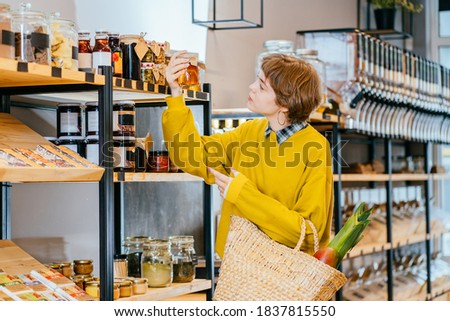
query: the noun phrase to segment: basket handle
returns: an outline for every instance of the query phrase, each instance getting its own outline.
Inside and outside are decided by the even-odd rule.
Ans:
[[[318,233],[313,223],[309,220],[307,220],[302,217],[301,218],[302,222],[301,224],[301,228],[300,237],[296,246],[294,249],[296,251],[300,251],[301,246],[305,238],[306,234],[306,221],[309,225],[313,233],[314,243],[314,253],[318,251],[319,247]]]

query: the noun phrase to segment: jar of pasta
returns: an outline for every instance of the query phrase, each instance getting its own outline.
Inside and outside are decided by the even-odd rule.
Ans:
[[[155,239],[157,240],[152,240],[144,245],[144,251],[142,255],[142,277],[148,279],[148,287],[167,287],[171,285],[172,281],[172,256],[170,250],[170,244],[168,240]]]
[[[52,35],[51,48],[52,66],[67,69],[78,70],[78,33],[74,22],[69,20],[57,18],[59,19],[52,19],[50,24]]]

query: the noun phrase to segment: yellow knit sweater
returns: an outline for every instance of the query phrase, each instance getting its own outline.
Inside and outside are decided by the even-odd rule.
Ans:
[[[300,234],[300,216],[312,221],[318,232],[320,247],[325,246],[329,243],[331,222],[333,210],[333,190],[332,161],[328,141],[310,125],[293,135],[279,146],[274,131],[266,138],[264,132],[268,125],[267,119],[257,119],[246,122],[233,131],[201,137],[196,128],[191,110],[185,105],[183,96],[166,98],[168,108],[163,114],[162,121],[165,140],[167,144],[171,160],[184,171],[203,178],[209,184],[214,184],[214,177],[206,168],[211,167],[223,173],[227,173],[229,168],[233,168],[239,172],[230,185],[223,202],[221,218],[217,233],[216,252],[222,257],[228,231],[230,215],[237,215],[246,218],[254,223],[271,238],[290,247],[296,247]],[[311,229],[307,224],[307,235],[302,247],[303,251],[313,254],[313,238]]]

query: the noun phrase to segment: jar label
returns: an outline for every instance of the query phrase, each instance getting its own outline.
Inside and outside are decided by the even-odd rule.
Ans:
[[[87,144],[86,147],[86,157],[88,161],[97,165],[99,165],[99,144]]]
[[[131,133],[134,132],[135,112],[133,111],[113,111],[113,131],[115,132],[119,132],[123,133],[127,132]]]
[[[89,69],[89,71],[92,67],[92,54],[90,53],[79,53],[78,55],[79,67],[80,71],[82,69]]]
[[[73,46],[71,47],[72,49],[72,59],[77,60],[78,60],[78,47]]]
[[[1,44],[3,45],[14,46],[15,44],[15,33],[8,30],[2,30],[1,37]]]
[[[88,134],[94,133],[98,133],[99,129],[98,128],[98,111],[88,111],[87,114],[87,126],[86,131],[87,129]]]
[[[48,34],[41,33],[37,32],[32,32],[31,35],[31,46],[34,47],[49,48],[50,46],[50,39]]]
[[[63,133],[68,133],[72,134],[77,133],[82,134],[78,125],[79,115],[78,113],[73,113],[67,112],[69,113],[61,113],[60,116],[60,135]]]
[[[134,168],[134,154],[135,148],[133,147],[114,147],[113,150],[114,163],[114,167],[123,168]]]
[[[111,66],[111,53],[109,52],[94,52],[92,55],[92,66],[98,73],[98,67],[101,66]]]

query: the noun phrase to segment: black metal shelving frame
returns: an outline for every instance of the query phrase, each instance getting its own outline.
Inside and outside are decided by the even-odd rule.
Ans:
[[[11,95],[22,95],[67,92],[74,92],[97,91],[99,104],[104,108],[99,108],[99,145],[101,149],[99,156],[99,163],[105,170],[99,185],[99,243],[100,263],[99,276],[102,281],[100,287],[100,301],[113,301],[113,287],[114,283],[113,258],[117,241],[117,235],[120,235],[120,219],[118,219],[117,204],[121,202],[115,186],[114,179],[114,173],[112,151],[112,127],[113,115],[112,111],[113,99],[113,80],[111,66],[101,66],[102,72],[105,78],[105,84],[101,85],[93,83],[45,85],[14,87],[0,87],[0,97],[1,107],[0,112],[10,113],[11,101]],[[204,234],[206,265],[206,278],[212,280],[212,287],[207,292],[207,299],[211,301],[214,289],[214,234],[211,199],[211,186],[204,184]],[[11,183],[2,181],[0,188],[0,239],[11,239]],[[210,135],[211,123],[211,100],[203,101],[199,100],[194,102],[189,101],[187,104],[203,105],[203,117],[206,135]],[[93,82],[93,74],[86,73],[86,79]],[[204,84],[204,92],[210,92],[210,84]],[[165,103],[158,103],[159,107]]]
[[[361,135],[366,137],[366,141],[369,145],[369,156],[374,158],[375,154],[374,149],[375,140],[381,140],[384,146],[385,166],[385,174],[389,174],[389,179],[385,182],[386,194],[386,242],[392,244],[393,239],[392,232],[392,224],[393,202],[392,198],[393,192],[392,167],[392,145],[398,143],[389,138],[383,138],[362,134]],[[335,230],[339,230],[342,226],[341,204],[342,178],[341,180],[342,169],[340,161],[341,151],[342,135],[348,133],[354,133],[354,130],[348,130],[341,128],[339,123],[332,125],[333,158],[334,174],[338,176],[338,180],[335,181],[334,186],[335,206],[334,208]],[[428,178],[424,182],[425,214],[426,234],[424,237],[426,256],[427,284],[427,299],[432,299],[431,267],[431,241],[429,236],[432,232],[430,227],[432,179],[431,175],[428,175]],[[384,250],[386,255],[387,269],[387,298],[390,302],[394,300],[394,260],[393,255],[394,249],[392,246]],[[423,142],[423,149],[425,174],[431,174],[431,142]],[[336,294],[336,300],[343,300],[341,289]],[[405,140],[403,144],[407,144],[411,142]],[[360,143],[364,139],[357,139]],[[369,253],[363,255],[371,255]]]

